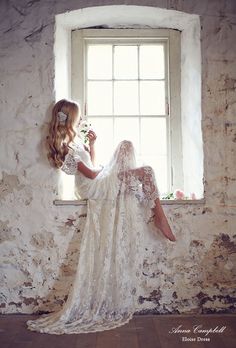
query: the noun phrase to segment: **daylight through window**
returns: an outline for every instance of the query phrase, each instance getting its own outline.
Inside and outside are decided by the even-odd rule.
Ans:
[[[170,110],[170,80],[169,65],[170,39],[169,30],[162,31],[157,36],[157,29],[151,36],[145,31],[115,29],[115,30],[84,29],[73,31],[72,39],[73,57],[72,68],[74,83],[72,80],[72,92],[83,108],[83,112],[91,123],[98,136],[96,144],[96,156],[97,162],[102,164],[108,161],[117,144],[124,139],[131,140],[135,147],[138,161],[138,165],[151,165],[154,169],[161,193],[169,193],[173,186],[172,175],[173,160],[179,156],[173,155],[173,141],[176,141],[172,129]]]

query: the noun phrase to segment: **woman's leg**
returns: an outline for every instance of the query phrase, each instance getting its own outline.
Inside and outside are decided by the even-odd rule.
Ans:
[[[155,212],[155,216],[154,218],[155,224],[163,233],[170,241],[176,241],[176,238],[173,233],[169,225],[168,221],[161,205],[160,200],[158,197],[155,201],[155,209],[154,207]]]
[[[135,150],[132,142],[128,140],[122,140],[118,145],[115,151],[114,156],[116,159],[116,161],[120,170],[124,169],[128,169],[128,167],[133,161],[135,157]]]
[[[122,180],[125,176],[125,180],[127,180],[127,184],[129,183],[130,177],[134,177],[138,179],[142,184],[142,188],[147,197],[151,199],[151,197],[156,197],[155,202],[155,207],[152,209],[155,215],[154,220],[155,224],[170,241],[177,241],[170,227],[160,202],[160,199],[156,196],[159,196],[159,192],[156,185],[155,176],[153,169],[149,166],[144,166],[136,168],[126,170],[122,171],[117,175]]]

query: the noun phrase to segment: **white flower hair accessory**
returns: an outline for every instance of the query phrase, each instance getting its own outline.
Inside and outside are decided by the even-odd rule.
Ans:
[[[59,121],[61,124],[65,124],[65,123],[67,119],[68,115],[66,115],[63,111],[59,111],[57,114],[57,116],[59,120]]]

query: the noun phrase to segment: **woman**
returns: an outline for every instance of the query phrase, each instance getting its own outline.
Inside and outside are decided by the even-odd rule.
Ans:
[[[164,236],[172,241],[176,240],[172,232],[160,203],[159,194],[152,167],[148,166],[137,167],[135,150],[131,141],[125,140],[120,142],[116,148],[109,162],[102,167],[95,167],[95,155],[94,144],[97,136],[93,130],[88,133],[89,147],[85,146],[76,129],[80,121],[80,107],[76,102],[66,99],[62,99],[55,104],[53,108],[49,134],[47,138],[49,148],[48,159],[54,167],[59,168],[69,175],[75,175],[75,193],[78,198],[87,199],[87,216],[82,236],[77,272],[66,302],[60,311],[44,315],[35,320],[27,320],[29,330],[53,334],[63,334],[82,333],[107,330],[123,325],[131,319],[135,311],[135,303],[134,298],[136,277],[142,268],[139,251],[144,230],[153,217],[155,226],[160,229]]]

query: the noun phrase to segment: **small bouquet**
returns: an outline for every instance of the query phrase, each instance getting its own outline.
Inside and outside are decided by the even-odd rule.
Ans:
[[[164,197],[161,198],[164,199],[176,199],[180,200],[193,199],[191,200],[197,199],[195,193],[193,192],[191,192],[189,196],[185,194],[183,190],[179,189],[174,190],[176,191],[170,193]]]
[[[89,130],[92,130],[92,126],[89,122],[85,120],[86,121],[82,121],[78,128],[80,134],[82,138],[84,143],[87,145],[89,145],[89,141],[88,134]]]

